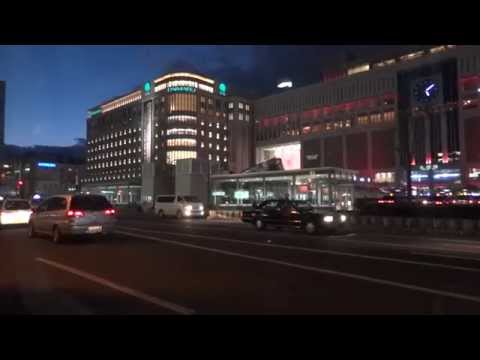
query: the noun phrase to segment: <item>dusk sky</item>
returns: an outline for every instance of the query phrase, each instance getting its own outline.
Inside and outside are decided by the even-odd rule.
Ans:
[[[387,51],[398,50],[398,46],[249,46],[230,45],[226,46],[166,46],[162,45],[154,46],[38,46],[0,46],[0,80],[7,81],[6,100],[6,143],[18,145],[72,145],[75,138],[86,137],[86,117],[87,109],[115,96],[129,91],[146,81],[169,71],[185,70],[196,71],[226,82],[231,90],[240,90],[243,95],[253,97],[267,94],[275,89],[275,84],[279,77],[289,76],[297,85],[315,82],[321,79],[322,71],[343,60],[348,50],[360,56],[375,56]]]

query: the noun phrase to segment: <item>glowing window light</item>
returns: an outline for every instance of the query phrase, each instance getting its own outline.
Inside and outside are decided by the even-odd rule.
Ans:
[[[277,88],[292,88],[293,86],[293,82],[291,81],[284,81],[280,82],[277,86]]]
[[[171,78],[180,77],[186,77],[199,80],[213,85],[215,82],[214,80],[191,73],[184,72],[180,72],[178,73],[174,73],[168,74],[154,80],[155,84]]]
[[[56,166],[56,164],[55,163],[43,162],[38,162],[37,165],[38,167],[51,168],[55,168]]]

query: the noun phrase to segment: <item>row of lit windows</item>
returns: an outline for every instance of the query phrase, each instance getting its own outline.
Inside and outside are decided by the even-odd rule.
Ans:
[[[196,110],[197,105],[196,101],[197,99],[196,95],[188,94],[183,94],[179,93],[181,94],[172,94],[170,98],[170,112],[177,111],[186,111],[195,112]]]
[[[196,159],[197,157],[197,152],[195,151],[186,151],[177,150],[173,151],[167,151],[167,163],[170,164],[175,165],[177,160],[188,159]]]
[[[249,120],[250,122],[250,115],[248,114],[244,115],[243,113],[238,113],[238,120],[242,121],[244,120],[248,122]],[[229,113],[228,118],[228,120],[234,120],[234,115],[233,113]]]
[[[196,123],[197,119],[197,117],[196,116],[184,115],[172,115],[167,117],[167,121],[170,122],[177,122],[192,123]]]
[[[197,131],[196,129],[186,128],[174,128],[172,129],[167,129],[167,135],[191,135],[195,136],[197,135]]]
[[[134,173],[132,174],[112,175],[96,177],[87,178],[86,177],[85,182],[93,182],[111,180],[118,180],[134,178],[140,178],[142,174],[138,173]]]
[[[220,157],[218,154],[215,159],[215,161],[220,162]],[[208,157],[209,160],[211,161],[213,158],[212,154],[209,154]],[[227,157],[224,157],[223,160],[223,162],[227,162]]]
[[[102,112],[103,113],[122,107],[131,103],[137,101],[141,100],[141,93],[142,92],[138,91],[134,93],[122,98],[103,105],[101,106]]]
[[[182,146],[195,147],[196,145],[196,141],[195,139],[185,138],[179,138],[175,139],[168,139],[167,141],[167,145],[168,147],[177,146]]]
[[[134,155],[137,151],[136,147],[132,149],[127,149],[116,151],[107,152],[92,156],[87,158],[87,161],[90,161],[103,159],[107,159],[111,157],[119,156],[134,153]],[[139,146],[138,151],[138,152],[142,152],[141,146],[140,148]]]
[[[137,163],[137,159],[135,158],[132,159],[128,158],[128,159],[109,161],[111,162],[103,162],[98,164],[94,164],[90,166],[87,166],[87,170],[91,170],[103,168],[107,168],[111,167]],[[141,163],[141,158],[138,158],[138,163]]]
[[[213,146],[212,143],[209,143],[208,146],[209,149],[212,149]],[[220,146],[218,143],[216,146],[216,150],[220,151]],[[227,146],[224,146],[223,149],[224,153],[225,152],[228,150]],[[201,148],[204,148],[205,146],[204,142],[201,142]]]
[[[257,137],[258,140],[265,140],[278,137],[287,136],[297,136],[301,134],[318,133],[328,131],[334,131],[346,128],[350,128],[355,125],[351,119],[338,120],[306,125],[304,125],[300,130],[299,123],[291,123],[269,128],[261,128]],[[361,115],[356,118],[356,125],[363,126],[385,124],[389,124],[395,122],[395,115],[394,111],[388,111],[382,114],[380,113],[376,113],[369,115]]]
[[[216,128],[219,129],[221,128],[219,127],[221,127],[219,122],[216,123]],[[211,122],[209,122],[208,126],[209,128],[213,127],[213,123]],[[227,125],[224,125],[223,128],[225,130],[227,130]],[[205,125],[203,121],[201,124],[203,126]]]
[[[123,145],[125,145],[140,142],[142,138],[135,138],[131,139],[126,139],[118,141],[112,142],[113,143],[102,144],[95,147],[87,150],[87,153],[90,153],[103,150],[117,148],[115,147],[120,147]]]
[[[385,123],[393,123],[395,120],[395,114],[393,111],[389,111],[382,114],[381,113],[377,113],[368,115],[362,115],[357,117],[357,121],[358,125],[364,126],[369,125],[373,125]]]
[[[126,129],[122,131],[118,131],[113,133],[107,134],[101,137],[96,138],[89,141],[88,140],[88,144],[96,144],[101,142],[104,141],[113,139],[123,135],[131,134],[132,132],[134,133],[138,132],[136,128],[129,128],[131,129]],[[141,129],[141,128],[137,129],[140,133]]]
[[[250,111],[250,106],[249,104],[245,104],[245,107],[244,104],[241,102],[239,102],[238,105],[238,109],[245,109],[246,111]],[[234,108],[234,104],[235,103],[231,102],[228,105],[229,110]]]

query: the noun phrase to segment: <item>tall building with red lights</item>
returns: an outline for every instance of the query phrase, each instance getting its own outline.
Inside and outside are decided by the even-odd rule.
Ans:
[[[480,183],[480,114],[479,110],[480,82],[480,47],[444,45],[428,48],[408,54],[403,54],[356,64],[317,84],[287,90],[281,93],[262,98],[255,102],[255,138],[256,142],[255,161],[259,163],[273,157],[281,157],[286,169],[333,167],[352,169],[359,172],[358,181],[377,183],[382,186],[406,184],[407,175],[410,171],[413,188],[420,190],[432,186],[437,187]]]

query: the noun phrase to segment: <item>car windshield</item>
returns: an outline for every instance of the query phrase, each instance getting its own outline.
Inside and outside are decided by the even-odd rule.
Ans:
[[[309,202],[305,201],[294,201],[294,205],[299,209],[303,210],[307,210],[312,209],[312,205]]]
[[[5,204],[5,210],[29,210],[31,207],[28,201],[7,201]]]
[[[89,195],[85,196],[76,196],[72,198],[71,204],[70,208],[75,210],[98,211],[105,210],[111,208],[112,206],[108,200],[102,196]]]
[[[180,198],[182,199],[181,200],[183,199],[184,201],[189,202],[199,202],[199,199],[195,196],[184,196]]]

